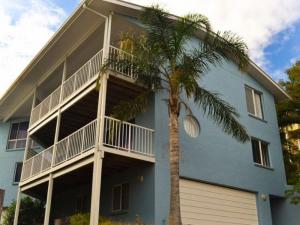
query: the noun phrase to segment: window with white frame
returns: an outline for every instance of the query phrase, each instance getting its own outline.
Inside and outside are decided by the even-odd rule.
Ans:
[[[112,211],[115,212],[125,211],[129,209],[129,184],[127,183],[122,183],[124,184],[117,185],[113,187],[112,194]]]
[[[261,140],[255,138],[251,138],[252,150],[253,155],[253,159],[254,163],[267,167],[271,167],[270,162],[270,160],[268,148],[268,143],[265,142]]]
[[[11,125],[9,137],[7,147],[7,149],[20,149],[25,148],[26,142],[27,132],[29,124],[27,120],[26,122],[22,122],[12,123]]]
[[[247,107],[248,113],[252,115],[261,119],[263,119],[263,115],[262,100],[262,96],[261,92],[247,86],[245,86],[246,98]]]
[[[18,183],[20,181],[21,177],[23,163],[21,162],[17,162],[15,165],[15,170],[13,180],[14,183]]]

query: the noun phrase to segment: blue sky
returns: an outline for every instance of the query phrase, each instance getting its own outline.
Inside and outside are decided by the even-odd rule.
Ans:
[[[154,3],[158,3],[171,12],[180,16],[189,12],[200,13],[208,16],[215,30],[230,30],[236,33],[244,39],[248,45],[251,58],[269,74],[274,80],[286,79],[285,70],[300,57],[300,0],[242,0],[185,0],[184,2],[180,0],[128,0],[128,1],[139,4],[148,6]],[[0,89],[0,97],[31,60],[72,12],[79,4],[81,0],[12,0],[8,1],[4,0],[0,0],[0,23],[1,27],[0,40],[0,72],[1,76]]]

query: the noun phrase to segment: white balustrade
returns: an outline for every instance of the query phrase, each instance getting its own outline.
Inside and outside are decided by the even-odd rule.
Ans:
[[[81,67],[70,77],[60,86],[32,110],[31,115],[30,126],[31,126],[42,119],[51,112],[53,112],[56,107],[61,103],[65,101],[74,94],[78,91],[86,84],[91,80],[98,75],[102,66],[102,62],[103,50],[101,50],[88,61]]]
[[[103,140],[105,146],[112,147],[117,149],[141,154],[150,156],[154,156],[152,147],[153,141],[153,135],[154,131],[151,129],[136,125],[131,123],[125,122],[106,116],[104,126],[104,135]]]
[[[112,70],[117,72],[127,77],[135,80],[137,77],[137,75],[135,71],[134,72],[133,61],[134,57],[133,55],[122,50],[113,46],[110,46],[109,53],[109,60],[112,60],[110,66]]]

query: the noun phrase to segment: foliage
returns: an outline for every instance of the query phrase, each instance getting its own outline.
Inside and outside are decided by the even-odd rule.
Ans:
[[[37,200],[33,200],[33,199],[29,197],[21,198],[21,202],[19,216],[18,225],[38,225],[43,224],[44,209],[44,205],[41,201]],[[2,225],[13,225],[14,217],[15,212],[16,202],[13,202],[6,210],[5,214],[3,218]]]
[[[178,120],[183,108],[189,114],[194,114],[188,104],[193,101],[204,113],[210,119],[227,134],[241,142],[245,142],[249,140],[246,130],[238,121],[239,114],[232,106],[221,98],[219,94],[205,89],[201,83],[201,79],[212,67],[220,65],[226,61],[234,61],[241,70],[245,69],[248,63],[247,46],[239,37],[230,32],[213,32],[209,21],[205,16],[198,14],[189,14],[181,18],[172,16],[158,6],[145,9],[141,16],[141,20],[145,31],[124,33],[120,39],[120,46],[123,51],[131,53],[134,57],[129,59],[121,54],[117,55],[110,55],[104,68],[114,69],[114,65],[120,65],[125,68],[132,70],[138,75],[136,82],[142,84],[148,90],[135,98],[121,103],[113,109],[113,116],[123,120],[129,120],[144,110],[148,103],[147,99],[154,93],[164,91],[168,96],[164,100],[167,104],[169,112],[169,150],[171,189],[171,197],[169,219],[168,223],[174,225],[181,225],[179,190],[179,158],[180,152]],[[202,41],[196,41],[195,36],[202,36]]]
[[[290,95],[291,99],[286,100],[277,104],[277,111],[279,124],[281,135],[283,149],[284,159],[286,171],[288,184],[293,185],[293,188],[287,191],[287,197],[291,199],[291,202],[296,204],[300,203],[300,153],[295,145],[292,140],[295,139],[299,139],[300,135],[300,132],[298,131],[289,132],[289,138],[287,141],[285,134],[289,126],[300,123],[300,61],[298,61],[290,68],[286,72],[288,76],[288,79],[284,81],[280,81],[281,86],[285,89],[286,92]]]
[[[70,225],[89,225],[90,219],[90,214],[88,213],[77,213],[79,214],[75,214],[70,217],[69,220]],[[108,218],[102,217],[100,217],[99,220],[99,225],[128,225],[130,224],[126,224],[119,222],[115,222]],[[143,225],[140,218],[136,220],[136,225]]]

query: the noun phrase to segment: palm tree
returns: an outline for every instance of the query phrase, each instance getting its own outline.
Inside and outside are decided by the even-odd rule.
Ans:
[[[188,101],[184,101],[182,97],[185,95],[188,100],[192,101],[202,109],[205,115],[214,121],[216,125],[225,132],[241,142],[246,142],[249,138],[245,129],[236,119],[240,116],[235,109],[229,104],[220,98],[218,94],[207,90],[201,87],[200,78],[213,66],[221,65],[225,61],[235,61],[241,70],[246,67],[248,62],[247,47],[241,39],[230,32],[218,33],[212,32],[210,24],[208,20],[205,16],[198,14],[190,14],[182,18],[178,18],[169,14],[158,6],[153,6],[144,10],[141,16],[141,20],[146,31],[138,33],[132,32],[121,35],[120,45],[122,50],[129,52],[135,56],[133,60],[126,60],[121,54],[112,56],[107,61],[106,68],[110,68],[112,65],[121,64],[129,69],[134,69],[135,74],[139,74],[136,82],[146,86],[147,90],[140,95],[130,101],[122,102],[113,109],[113,116],[123,120],[128,120],[134,117],[145,109],[148,103],[148,99],[151,94],[161,91],[165,91],[169,96],[165,99],[169,112],[169,147],[170,179],[171,185],[169,219],[167,224],[174,225],[182,225],[181,221],[179,187],[179,166],[180,158],[179,121],[178,119],[183,108],[188,114],[192,114]],[[202,40],[196,48],[192,48],[188,46],[188,41],[197,35],[202,36]]]

